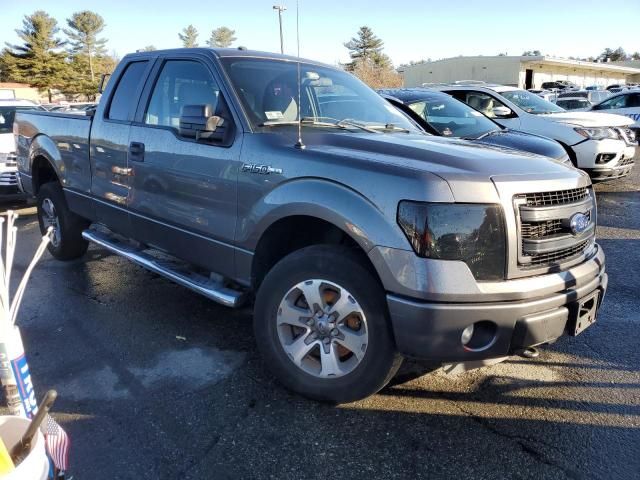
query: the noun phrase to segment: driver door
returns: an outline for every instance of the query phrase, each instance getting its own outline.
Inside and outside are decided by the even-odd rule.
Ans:
[[[233,245],[237,214],[237,178],[240,166],[239,160],[241,136],[237,135],[228,143],[223,144],[181,136],[179,128],[181,110],[186,105],[211,105],[214,114],[223,117],[227,128],[233,129],[233,119],[228,111],[217,81],[208,65],[193,58],[165,58],[156,72],[156,78],[143,111],[139,113],[130,135],[130,163],[132,169],[130,213],[136,240],[154,246],[192,263],[227,276],[234,275],[234,252]],[[135,146],[135,155],[131,155],[131,151]]]

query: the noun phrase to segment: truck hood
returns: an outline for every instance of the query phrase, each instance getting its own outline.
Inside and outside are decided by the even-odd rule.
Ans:
[[[523,175],[523,181],[530,176],[543,176],[549,178],[578,178],[582,175],[578,170],[542,156],[500,147],[469,142],[464,140],[414,134],[378,134],[364,133],[347,135],[341,134],[320,134],[306,137],[307,151],[311,151],[344,157],[344,162],[365,160],[370,164],[380,163],[400,169],[411,169],[436,175],[447,181],[456,201],[479,201],[470,197],[471,192],[478,192],[478,187],[495,192],[491,178],[495,176],[510,176]]]
[[[620,115],[595,112],[589,112],[571,111],[569,112],[556,113],[541,115],[540,116],[559,123],[563,123],[585,127],[625,127],[634,123],[627,117]]]

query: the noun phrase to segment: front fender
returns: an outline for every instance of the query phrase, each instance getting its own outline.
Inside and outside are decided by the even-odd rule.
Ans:
[[[387,218],[379,208],[358,192],[342,184],[325,179],[313,178],[299,178],[281,184],[256,203],[244,218],[239,218],[237,234],[236,238],[240,247],[250,251],[254,251],[260,239],[269,226],[281,219],[293,216],[310,216],[324,220],[339,228],[349,235],[367,252],[376,246],[383,246],[402,249],[411,249],[410,245],[396,223],[395,218]]]

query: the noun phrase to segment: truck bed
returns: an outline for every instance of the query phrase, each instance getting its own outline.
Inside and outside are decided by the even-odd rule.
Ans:
[[[23,186],[26,192],[32,194],[33,188],[29,179],[33,175],[29,152],[40,150],[47,153],[49,160],[55,163],[58,170],[66,172],[65,181],[67,187],[89,192],[90,184],[89,141],[92,117],[88,115],[38,111],[18,111],[16,115],[15,121],[20,137],[28,141],[17,144],[17,154],[18,168],[23,177]]]

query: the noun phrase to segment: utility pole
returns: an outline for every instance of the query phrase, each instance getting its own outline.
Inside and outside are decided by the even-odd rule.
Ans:
[[[281,51],[282,55],[284,53],[283,46],[283,39],[282,18],[282,12],[286,10],[286,7],[282,5],[274,5],[273,8],[274,10],[278,10],[279,23],[280,39],[280,43]]]

